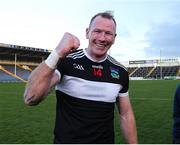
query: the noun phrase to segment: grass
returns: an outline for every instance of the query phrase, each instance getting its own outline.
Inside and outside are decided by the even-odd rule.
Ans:
[[[24,87],[25,84],[13,83],[9,83],[5,84],[0,84],[0,99],[1,97],[0,106],[0,143],[3,144],[9,144],[14,143],[21,144],[25,143],[29,144],[38,143],[38,144],[53,143],[53,131],[55,116],[55,97],[54,93],[50,94],[46,100],[44,101],[39,105],[35,107],[29,107],[24,105],[23,103],[23,99],[22,99]]]
[[[153,81],[147,80],[149,81],[131,81],[130,84],[130,95],[136,119],[137,128],[138,134],[138,139],[139,143],[144,144],[167,144],[172,143],[172,112],[173,98],[176,86],[178,82],[178,80],[151,80]],[[116,143],[121,143],[121,136],[120,139],[116,138]]]
[[[56,102],[55,98],[55,94],[53,91],[42,103],[35,107],[28,107],[23,104],[23,99],[22,99],[25,83],[0,83],[0,143],[3,144],[43,144],[49,144],[53,143],[53,133],[55,118],[55,106]],[[146,144],[167,144],[172,143],[172,138],[171,134],[172,126],[172,108],[173,98],[176,86],[178,84],[178,80],[156,80],[152,81],[130,81],[130,96],[134,111],[136,119],[137,128],[138,134],[138,139],[139,143]],[[125,143],[121,134],[119,124],[118,116],[116,110],[115,117],[115,125],[116,143]]]

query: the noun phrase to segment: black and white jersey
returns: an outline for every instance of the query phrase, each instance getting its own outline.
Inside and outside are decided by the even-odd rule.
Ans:
[[[85,50],[80,49],[70,54],[65,58],[60,61],[57,68],[61,75],[61,79],[56,88],[57,102],[56,111],[56,123],[54,132],[55,134],[55,139],[56,143],[114,143],[114,125],[113,121],[114,115],[114,104],[116,101],[117,97],[124,97],[128,96],[128,91],[129,79],[127,70],[118,62],[110,56],[108,54],[104,60],[97,62],[93,60],[88,55]]]

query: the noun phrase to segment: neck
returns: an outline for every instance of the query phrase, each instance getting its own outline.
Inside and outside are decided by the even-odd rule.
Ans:
[[[107,56],[106,54],[102,56],[97,56],[93,54],[92,53],[90,49],[91,48],[86,48],[85,51],[87,55],[89,58],[90,59],[95,62],[101,62],[105,60]]]

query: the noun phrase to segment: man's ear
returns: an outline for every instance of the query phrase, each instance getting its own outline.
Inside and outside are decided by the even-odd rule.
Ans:
[[[86,39],[89,39],[89,35],[88,37],[89,32],[89,28],[86,28]]]

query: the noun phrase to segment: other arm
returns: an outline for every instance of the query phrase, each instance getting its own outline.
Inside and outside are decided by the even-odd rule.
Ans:
[[[137,135],[135,119],[131,104],[128,96],[124,97],[119,97],[119,100],[117,105],[118,105],[120,116],[121,128],[125,139],[127,143],[132,144],[137,144]]]

